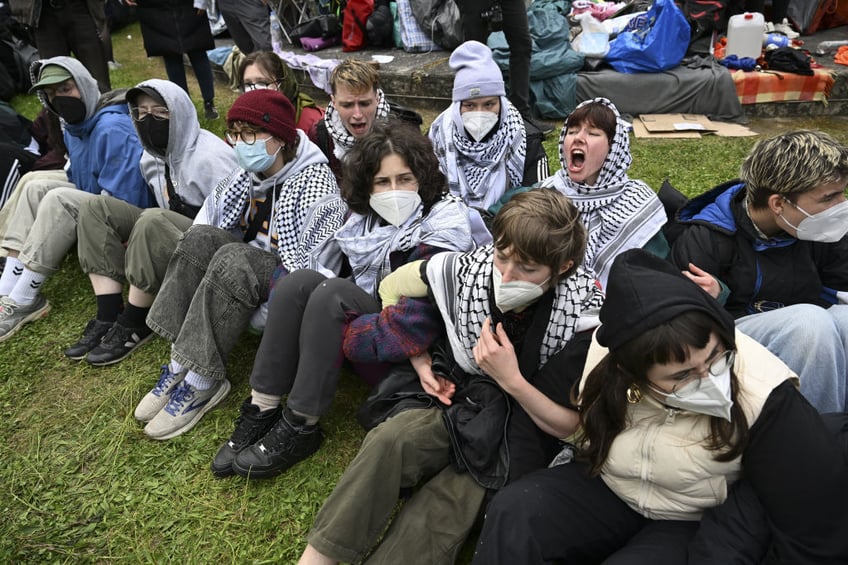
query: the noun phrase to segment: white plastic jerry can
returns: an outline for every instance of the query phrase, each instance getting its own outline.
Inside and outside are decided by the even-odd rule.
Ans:
[[[760,57],[763,47],[764,25],[764,15],[757,12],[747,12],[730,17],[727,36],[726,55],[735,55],[740,58],[748,57],[756,59]]]

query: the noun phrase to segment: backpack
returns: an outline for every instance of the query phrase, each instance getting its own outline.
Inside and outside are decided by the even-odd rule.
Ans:
[[[389,47],[393,46],[393,17],[390,9],[388,0],[375,0],[375,7],[373,12],[366,23],[367,35],[367,42],[370,46],[377,47]]]
[[[348,0],[344,10],[342,36],[342,50],[345,52],[358,51],[365,47],[367,40],[367,22],[374,10],[374,0]]]

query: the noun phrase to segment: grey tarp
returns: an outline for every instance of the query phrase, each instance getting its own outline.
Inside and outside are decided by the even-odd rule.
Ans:
[[[578,103],[584,100],[602,96],[610,99],[622,113],[633,115],[644,114],[677,113],[705,114],[713,120],[744,123],[746,119],[729,70],[708,57],[693,57],[685,59],[679,67],[660,73],[626,74],[610,70],[577,73],[576,99]]]

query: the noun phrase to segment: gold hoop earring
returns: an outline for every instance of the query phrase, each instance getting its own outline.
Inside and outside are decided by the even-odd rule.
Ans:
[[[633,383],[627,389],[625,393],[626,398],[628,403],[633,404],[639,403],[642,399],[642,394],[637,384]]]

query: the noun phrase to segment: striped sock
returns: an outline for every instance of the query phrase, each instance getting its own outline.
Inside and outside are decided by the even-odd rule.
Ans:
[[[23,272],[8,297],[19,305],[28,305],[33,303],[39,294],[41,286],[47,276],[43,274],[35,272],[25,267]]]
[[[24,271],[24,267],[21,261],[16,257],[7,257],[2,276],[0,276],[0,296],[8,296],[12,291],[17,281],[23,272]]]

